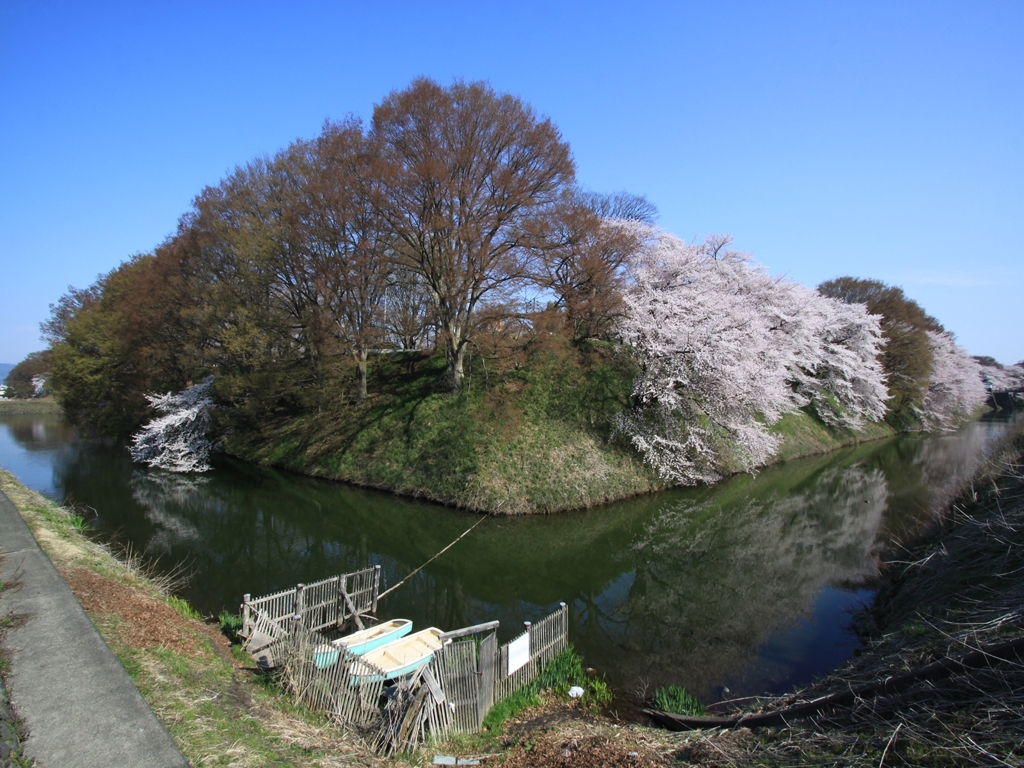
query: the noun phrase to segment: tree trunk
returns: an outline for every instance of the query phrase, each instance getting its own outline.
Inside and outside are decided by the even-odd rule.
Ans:
[[[356,354],[356,358],[358,371],[358,394],[357,401],[361,403],[367,398],[367,354],[366,350],[361,350]]]
[[[464,379],[464,368],[465,344],[456,341],[457,334],[450,332],[446,334],[446,359],[447,373],[452,391],[458,391],[462,386]]]

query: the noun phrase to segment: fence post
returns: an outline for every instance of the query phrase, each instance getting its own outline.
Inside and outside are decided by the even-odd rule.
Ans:
[[[497,657],[497,637],[493,631],[482,640],[479,648],[478,703],[478,728],[482,727],[484,718],[489,710],[494,704],[495,692]]]
[[[251,634],[250,623],[250,605],[249,605],[251,597],[250,593],[243,594],[242,615],[243,622],[242,631],[242,635],[248,638]]]
[[[524,631],[528,637],[528,652],[530,657],[529,668],[533,668],[533,657],[534,639],[531,630],[532,622],[528,621],[524,621]]]
[[[303,596],[304,584],[300,583],[296,586],[295,609],[295,616],[301,625],[303,610]]]
[[[295,706],[301,703],[306,687],[306,679],[307,671],[303,663],[303,641],[301,636],[302,619],[300,614],[297,610],[291,617],[287,645],[288,649],[283,664],[293,689]]]
[[[344,616],[343,602],[341,594],[342,590],[341,587],[342,579],[344,579],[344,575],[338,575],[334,580],[336,593],[335,598],[335,610],[336,614],[335,621],[336,627],[340,629],[343,626]]]
[[[374,566],[374,580],[371,613],[376,615],[380,582],[381,571],[381,567],[379,564]]]

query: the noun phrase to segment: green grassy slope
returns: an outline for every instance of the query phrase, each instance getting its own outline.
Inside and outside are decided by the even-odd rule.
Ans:
[[[627,406],[636,369],[632,361],[609,344],[593,343],[578,351],[555,339],[531,349],[520,367],[495,374],[478,361],[472,368],[466,387],[456,396],[438,386],[444,370],[443,357],[384,356],[371,367],[371,396],[362,404],[330,399],[314,412],[271,419],[257,430],[238,430],[227,441],[227,451],[246,460],[478,510],[512,514],[545,513],[589,507],[667,487],[625,441],[612,439],[611,417]],[[885,425],[870,425],[860,433],[830,430],[805,412],[789,415],[774,428],[785,438],[779,462],[892,434]]]

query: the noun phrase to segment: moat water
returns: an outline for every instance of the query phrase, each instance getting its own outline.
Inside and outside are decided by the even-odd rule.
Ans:
[[[745,695],[785,692],[837,667],[859,646],[850,619],[872,599],[879,551],[923,525],[956,483],[971,475],[1008,421],[988,418],[949,434],[907,435],[792,462],[728,480],[713,487],[674,490],[579,512],[540,517],[491,518],[380,603],[380,616],[411,618],[416,626],[450,629],[499,618],[502,643],[564,601],[570,608],[570,640],[619,693],[680,683],[707,701]],[[237,609],[244,592],[255,596],[373,565],[381,565],[384,586],[395,584],[466,530],[479,517],[438,505],[264,469],[220,457],[209,474],[181,476],[132,464],[124,447],[77,440],[73,430],[54,415],[0,414],[0,465],[30,487],[58,501],[89,507],[92,535],[119,548],[130,544],[168,571],[183,563],[193,576],[180,594],[206,615]]]

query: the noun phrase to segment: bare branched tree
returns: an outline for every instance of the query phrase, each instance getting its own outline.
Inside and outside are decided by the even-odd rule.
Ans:
[[[421,276],[432,297],[440,342],[444,343],[450,387],[457,390],[464,380],[464,355],[474,333],[474,316],[491,295],[521,285],[528,277],[532,252],[528,238],[538,217],[548,216],[575,177],[569,148],[549,119],[540,119],[527,104],[509,94],[498,94],[486,84],[457,82],[446,88],[429,79],[417,79],[406,89],[392,93],[374,109],[370,138],[375,160],[365,181],[376,209],[396,237],[396,256],[400,263]]]
[[[540,258],[536,276],[537,284],[556,295],[556,305],[564,311],[569,337],[577,344],[587,339],[600,337],[610,331],[623,312],[622,292],[627,278],[625,267],[628,260],[642,246],[641,230],[634,226],[622,226],[624,221],[652,225],[657,209],[642,197],[626,194],[604,195],[574,192],[565,197],[553,216],[541,223],[550,228],[539,239]]]
[[[363,192],[359,179],[365,173],[366,159],[362,127],[356,120],[338,124],[328,124],[319,138],[309,146],[310,160],[302,187],[301,221],[297,223],[322,302],[329,335],[355,360],[358,372],[358,400],[367,398],[367,361],[371,350],[380,346],[385,337],[384,312],[385,294],[391,284],[391,240],[379,217]]]

